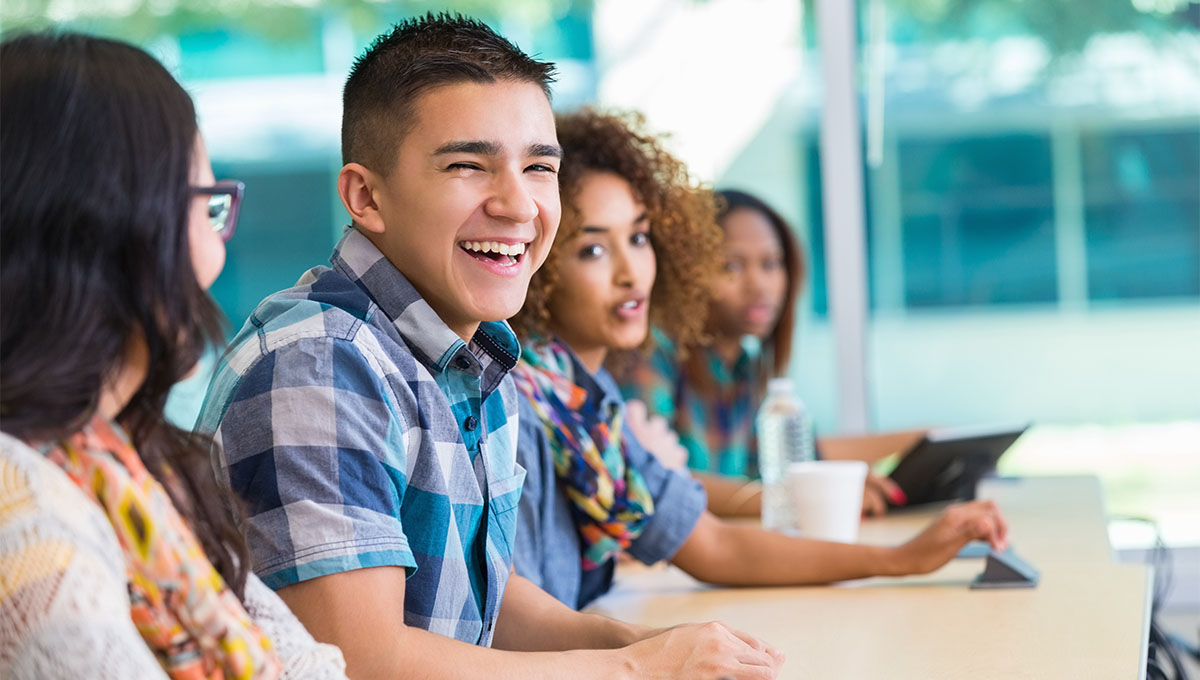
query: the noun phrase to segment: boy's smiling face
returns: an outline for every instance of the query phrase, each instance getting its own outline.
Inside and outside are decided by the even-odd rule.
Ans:
[[[402,138],[394,165],[386,176],[376,175],[370,191],[383,227],[368,228],[368,235],[384,255],[403,273],[448,326],[464,339],[471,337],[480,322],[506,319],[516,314],[524,303],[531,275],[544,262],[558,227],[561,213],[557,177],[561,156],[549,101],[539,85],[521,81],[502,81],[494,83],[459,83],[441,86],[422,94],[416,103],[413,127]]]

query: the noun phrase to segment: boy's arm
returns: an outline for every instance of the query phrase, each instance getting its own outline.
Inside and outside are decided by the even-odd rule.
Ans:
[[[973,540],[985,540],[998,550],[1007,544],[1006,525],[995,505],[988,500],[951,506],[919,535],[901,546],[887,547],[820,541],[791,537],[754,526],[725,523],[708,512],[704,514],[689,537],[671,561],[700,581],[728,585],[794,585],[827,583],[873,576],[927,573],[940,567],[953,558],[966,543]]]
[[[508,581],[492,645],[497,648],[518,651],[547,651],[577,649],[612,649],[626,646],[650,636],[657,631],[597,615],[580,613],[565,605],[522,576],[512,573]]]
[[[580,679],[641,678],[766,680],[775,677],[783,657],[756,640],[715,623],[676,627],[622,649],[606,650],[587,649],[563,652],[516,652],[475,646],[406,625],[398,602],[404,602],[405,571],[398,567],[379,567],[336,573],[285,587],[278,593],[318,641],[339,645],[346,659],[348,676],[355,680],[408,678],[418,680],[440,678],[462,680],[481,678],[493,680],[571,677]],[[496,640],[530,648],[544,639],[561,646],[567,639],[546,629],[551,624],[574,619],[582,625],[568,624],[578,632],[591,628],[616,631],[623,626],[590,623],[600,618],[574,613],[570,616],[531,596],[532,584],[516,576],[517,590],[506,593],[499,624],[513,629],[502,637],[498,627]],[[550,613],[553,620],[539,623],[527,616]],[[525,637],[523,645],[514,640]]]

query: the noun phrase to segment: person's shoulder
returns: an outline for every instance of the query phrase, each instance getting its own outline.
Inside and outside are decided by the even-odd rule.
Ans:
[[[365,323],[369,323],[378,309],[364,289],[337,269],[322,266],[310,270],[292,287],[271,295],[259,303],[232,344],[236,346],[252,341],[266,353],[282,345],[304,338],[323,337],[353,340]]]
[[[0,433],[0,507],[7,508],[0,521],[0,529],[5,533],[15,532],[14,536],[39,536],[75,551],[82,548],[103,553],[116,563],[120,562],[119,548],[115,534],[100,508],[75,485],[63,470],[27,444],[5,433]],[[4,553],[20,549],[19,542],[5,541]]]
[[[624,400],[617,382],[608,369],[602,366],[593,375],[596,384],[603,393],[604,397],[623,403]]]
[[[94,677],[99,671],[105,677],[162,677],[161,669],[129,618],[130,604],[124,557],[116,534],[103,510],[70,480],[66,473],[39,452],[5,433],[0,438],[0,559],[5,566],[3,608],[7,610],[3,630],[9,667],[24,667],[29,677]],[[61,655],[62,634],[63,630],[71,630],[71,654]]]
[[[653,342],[651,350],[649,363],[653,369],[663,373],[677,373],[680,355],[680,347],[662,331],[656,331],[653,337]],[[697,351],[693,347],[691,351]]]
[[[6,433],[0,432],[0,471],[0,496],[12,501],[25,500],[30,506],[45,505],[52,507],[56,504],[48,502],[56,495],[83,495],[62,470],[43,455],[24,442]],[[63,507],[62,512],[70,511],[71,507]]]
[[[380,309],[364,289],[338,269],[316,267],[305,274],[295,286],[270,296],[261,302],[231,342],[217,369],[218,377],[231,373],[239,377],[264,364],[281,358],[329,356],[333,365],[327,367],[330,371],[346,363],[367,364],[379,376],[396,370],[396,364],[410,364],[411,353],[401,340],[390,335],[386,327],[377,328]]]
[[[665,332],[660,328],[655,326],[651,328],[651,339],[653,352],[673,357],[677,351],[677,347],[673,339]]]
[[[392,385],[401,387],[420,378],[420,367],[403,342],[388,336],[387,328],[373,328],[373,321],[379,313],[377,305],[359,285],[338,270],[319,266],[306,273],[294,287],[275,293],[261,302],[229,345],[217,365],[196,425],[200,430],[216,431],[235,395],[252,396],[287,386],[327,386],[349,384],[360,392],[368,387],[370,392],[388,391],[385,376],[396,373],[406,378]]]

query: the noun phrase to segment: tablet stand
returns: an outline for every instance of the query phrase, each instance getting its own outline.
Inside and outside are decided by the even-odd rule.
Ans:
[[[1030,588],[1035,587],[1040,579],[1040,572],[1022,559],[1010,549],[1003,552],[990,551],[987,556],[984,570],[971,584],[971,589],[1016,588]]]

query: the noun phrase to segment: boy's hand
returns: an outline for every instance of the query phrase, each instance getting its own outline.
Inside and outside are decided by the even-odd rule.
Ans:
[[[951,506],[919,535],[896,549],[896,575],[929,573],[939,568],[955,557],[964,545],[973,540],[987,541],[994,550],[1002,550],[1008,546],[1006,523],[993,501],[976,501]]]
[[[628,425],[636,438],[665,468],[675,470],[685,470],[688,458],[688,452],[680,443],[677,433],[673,431],[665,419],[659,415],[650,416],[646,405],[640,400],[633,399],[626,402],[626,416]]]
[[[681,680],[767,680],[776,678],[785,658],[783,653],[744,633],[732,629],[718,622],[700,624],[683,624],[662,631],[624,649],[628,656],[630,677],[642,679]]]

